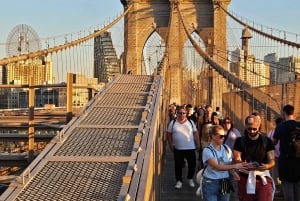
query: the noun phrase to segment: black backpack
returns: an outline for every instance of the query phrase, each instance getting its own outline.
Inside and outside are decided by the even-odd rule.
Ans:
[[[296,126],[293,126],[289,125],[288,128],[289,139],[288,148],[288,153],[287,157],[290,158],[300,158],[300,121],[299,123],[298,121]]]

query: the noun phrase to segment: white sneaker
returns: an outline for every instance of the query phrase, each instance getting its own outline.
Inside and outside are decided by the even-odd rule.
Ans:
[[[175,186],[176,189],[181,189],[182,187],[182,182],[178,181],[177,182]]]
[[[195,185],[193,179],[189,179],[188,182],[190,187],[195,187]]]

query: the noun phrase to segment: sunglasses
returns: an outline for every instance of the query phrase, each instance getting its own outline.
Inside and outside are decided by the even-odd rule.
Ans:
[[[221,135],[217,133],[214,135],[219,137],[219,139],[224,139],[225,137],[225,135]]]
[[[255,132],[259,129],[255,128],[248,128],[246,129],[250,132]]]
[[[231,122],[225,122],[222,124],[231,124]]]
[[[178,112],[178,114],[183,115],[187,113],[184,112]]]

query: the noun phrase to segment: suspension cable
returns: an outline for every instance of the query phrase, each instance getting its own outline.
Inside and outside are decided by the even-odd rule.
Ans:
[[[245,23],[234,16],[221,6],[220,2],[217,2],[218,6],[229,16],[233,19],[240,24],[244,26],[246,26],[251,30],[257,33],[273,40],[275,40],[282,43],[293,47],[300,48],[300,44],[298,43],[292,42],[285,39],[282,39],[278,37],[274,36],[270,34],[268,34],[253,27]]]
[[[37,57],[62,50],[73,46],[78,45],[88,40],[96,37],[101,34],[105,32],[117,23],[131,10],[132,6],[131,4],[122,14],[106,26],[102,28],[102,29],[92,33],[91,34],[74,41],[71,41],[65,44],[57,46],[54,45],[54,47],[45,49],[30,53],[26,54],[23,54],[18,56],[14,56],[10,58],[4,58],[0,60],[0,66],[8,64],[10,62],[16,62],[22,60],[26,60],[28,59]]]
[[[251,86],[250,84],[241,80],[228,71],[223,67],[211,59],[202,49],[191,36],[189,33],[183,20],[182,14],[180,9],[178,5],[177,8],[180,17],[179,17],[182,24],[184,28],[186,34],[195,49],[196,49],[200,56],[204,58],[206,62],[212,66],[219,74],[226,78],[237,87],[243,89],[250,88]]]

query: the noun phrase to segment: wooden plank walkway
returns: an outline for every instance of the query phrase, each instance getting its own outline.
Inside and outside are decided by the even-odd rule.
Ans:
[[[196,187],[192,188],[188,186],[187,180],[186,178],[187,172],[187,168],[186,166],[183,170],[183,185],[182,189],[178,190],[174,188],[176,181],[175,182],[174,163],[173,154],[170,150],[168,146],[167,147],[166,155],[165,160],[165,162],[162,175],[162,187],[160,196],[160,200],[163,201],[199,201],[203,200],[199,197],[197,197],[195,193],[198,187],[198,185],[195,180],[194,178],[194,180]],[[274,201],[284,201],[283,197],[276,197],[275,196]]]

